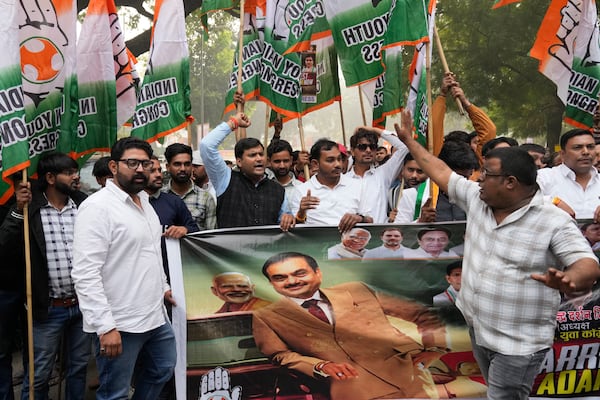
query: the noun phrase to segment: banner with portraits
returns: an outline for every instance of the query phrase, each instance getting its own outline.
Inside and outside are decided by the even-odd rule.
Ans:
[[[486,398],[486,385],[471,351],[468,329],[454,301],[460,286],[465,223],[440,224],[384,225],[363,225],[342,236],[336,227],[299,226],[285,233],[277,227],[227,229],[196,233],[181,240],[179,254],[169,258],[173,290],[177,299],[177,290],[185,292],[185,301],[178,301],[179,313],[185,312],[184,332],[179,332],[185,346],[178,361],[186,367],[187,390],[177,387],[179,399],[271,399],[346,399],[348,386],[361,399],[361,389],[368,393],[383,393],[390,382],[406,395],[397,398]],[[583,298],[566,299],[559,312],[554,349],[548,353],[530,396],[542,398],[595,396],[600,390],[598,362],[600,350],[600,301],[596,290]],[[339,362],[340,351],[357,367],[357,376],[349,384],[313,373],[313,367],[319,360]],[[329,314],[318,320],[306,304],[298,300],[298,307],[285,297],[299,297],[317,287],[329,303]],[[179,263],[183,267],[180,279],[172,273]],[[271,354],[271,360],[261,350]]]

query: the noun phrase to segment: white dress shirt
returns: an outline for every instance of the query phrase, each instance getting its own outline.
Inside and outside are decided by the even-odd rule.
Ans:
[[[542,192],[545,196],[558,197],[567,204],[575,211],[575,215],[577,219],[589,219],[593,218],[595,209],[600,205],[600,176],[594,167],[590,168],[591,178],[584,190],[580,184],[575,181],[575,172],[562,163],[561,165],[551,168],[545,168],[538,170],[537,180]]]
[[[116,327],[120,331],[135,333],[143,333],[163,325],[167,321],[166,312],[163,302],[164,294],[169,289],[163,269],[161,251],[161,226],[157,215],[148,200],[148,195],[143,191],[138,194],[142,205],[141,209],[135,204],[130,196],[114,184],[112,180],[108,180],[106,187],[88,197],[80,206],[75,224],[74,255],[72,274],[83,318],[84,331],[100,335]]]

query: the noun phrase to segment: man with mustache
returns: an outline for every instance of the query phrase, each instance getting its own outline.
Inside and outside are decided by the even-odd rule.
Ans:
[[[164,304],[165,300],[175,305],[163,268],[160,242],[162,234],[159,218],[149,202],[148,195],[143,189],[147,184],[150,171],[153,167],[151,146],[146,142],[136,137],[125,137],[112,146],[110,166],[114,178],[108,181],[106,187],[90,196],[81,206],[75,226],[72,276],[84,319],[83,331],[95,334],[94,344],[100,384],[95,396],[98,400],[123,399],[128,397],[134,366],[136,370],[134,399],[152,400],[157,398],[165,383],[172,376],[176,360],[175,339]]]
[[[16,184],[16,202],[0,228],[0,257],[3,261],[3,267],[16,266],[24,271],[25,255],[23,236],[24,206],[28,203],[31,269],[34,357],[34,398],[48,398],[48,385],[60,347],[61,337],[65,333],[66,386],[65,399],[84,398],[87,366],[89,361],[91,337],[83,331],[83,321],[71,274],[73,255],[74,226],[79,205],[86,196],[76,190],[80,178],[77,163],[64,153],[49,153],[41,157],[37,165],[38,182]],[[22,399],[29,399],[29,370],[26,366],[22,390]],[[4,321],[0,320],[3,328],[8,327]],[[22,280],[17,290],[22,290]],[[5,375],[0,375],[0,379],[5,379]],[[12,378],[8,376],[9,384]]]
[[[287,199],[289,199],[294,190],[294,187],[301,185],[303,183],[297,179],[292,171],[293,161],[293,150],[289,142],[280,139],[276,141],[271,142],[267,148],[267,155],[271,170],[274,176],[272,179],[279,183],[285,190]]]
[[[242,138],[236,144],[234,149],[237,169],[233,170],[227,166],[219,152],[219,146],[229,134],[238,128],[246,128],[250,126],[250,120],[244,113],[238,112],[227,121],[220,124],[205,137],[199,145],[201,156],[205,163],[206,172],[215,189],[217,197],[217,222],[219,228],[277,225],[285,232],[294,225],[294,218],[289,212],[284,189],[277,183],[269,179],[265,173],[266,161],[263,144],[255,138]],[[238,92],[234,96],[234,103],[243,103],[244,99],[242,94]]]
[[[312,176],[309,180],[296,188],[291,199],[291,208],[296,218],[296,222],[317,225],[337,225],[341,233],[351,230],[358,223],[372,223],[371,210],[371,204],[367,201],[365,185],[363,179],[354,179],[347,175],[342,173],[342,156],[337,143],[326,139],[320,139],[312,147],[310,153],[311,166],[317,169],[317,174]]]
[[[276,292],[283,296],[280,300],[253,313],[253,334],[259,349],[275,363],[311,376],[327,379],[330,384],[330,399],[335,400],[353,400],[409,398],[438,398],[437,393],[427,366],[445,353],[445,330],[438,318],[425,307],[417,303],[378,292],[361,282],[348,282],[328,288],[321,288],[322,273],[315,259],[303,253],[288,252],[274,255],[264,263],[262,270]],[[389,316],[415,323],[420,337],[418,341],[409,336],[390,323]]]
[[[552,168],[543,168],[538,171],[537,181],[547,200],[564,209],[567,204],[572,210],[576,219],[589,219],[600,220],[600,176],[594,165],[596,154],[594,136],[589,130],[579,129],[573,129],[560,136],[560,154],[564,163]]]
[[[172,178],[162,190],[167,193],[171,193],[180,197],[185,203],[197,224],[199,230],[204,230],[215,229],[217,220],[216,215],[216,205],[209,191],[203,189],[195,185],[192,179],[192,150],[190,146],[180,143],[173,143],[166,148],[164,154],[167,161],[166,168]]]
[[[259,309],[271,303],[254,296],[254,290],[255,286],[247,275],[237,272],[226,272],[214,276],[211,287],[211,291],[215,296],[224,301],[224,304],[214,313],[223,313],[241,311],[249,311]]]

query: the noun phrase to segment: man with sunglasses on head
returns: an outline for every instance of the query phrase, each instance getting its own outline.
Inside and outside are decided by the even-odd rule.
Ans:
[[[363,180],[367,202],[372,205],[372,215],[374,223],[388,223],[387,208],[387,193],[393,182],[401,171],[404,159],[409,152],[393,132],[375,128],[363,126],[356,129],[350,140],[351,153],[353,158],[353,167],[346,173],[348,177],[359,180]],[[377,166],[376,155],[379,138],[383,138],[392,145],[395,150],[389,159],[385,164]]]
[[[98,400],[127,398],[133,373],[136,366],[134,399],[156,399],[165,383],[172,375],[176,360],[175,338],[164,307],[163,299],[175,305],[163,268],[161,252],[161,226],[158,216],[149,202],[148,195],[144,190],[153,167],[152,150],[148,143],[138,138],[128,137],[116,142],[111,151],[110,168],[115,178],[108,181],[106,187],[90,196],[82,205],[75,224],[74,263],[72,275],[84,320],[84,331],[95,334],[94,344],[100,382],[96,395]]]
[[[78,164],[64,153],[47,153],[40,158],[37,168],[38,182],[16,184],[15,193],[16,202],[0,228],[0,256],[5,268],[16,267],[24,271],[25,252],[23,240],[24,206],[28,205],[31,270],[34,356],[34,398],[48,399],[48,386],[60,346],[61,338],[65,333],[66,384],[65,399],[83,398],[86,388],[86,373],[90,355],[91,337],[82,330],[82,318],[70,273],[73,265],[72,253],[74,236],[73,232],[78,206],[86,196],[76,190],[79,179]],[[29,398],[31,380],[26,366],[22,390],[22,399]],[[0,333],[14,322],[0,319]],[[7,378],[0,374],[0,380]]]

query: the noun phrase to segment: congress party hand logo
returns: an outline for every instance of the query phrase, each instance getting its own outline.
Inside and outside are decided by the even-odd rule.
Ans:
[[[229,371],[221,367],[217,367],[202,376],[201,380],[200,395],[198,400],[240,400],[242,388],[238,385],[230,389],[230,378]]]

